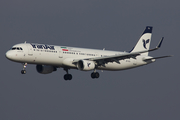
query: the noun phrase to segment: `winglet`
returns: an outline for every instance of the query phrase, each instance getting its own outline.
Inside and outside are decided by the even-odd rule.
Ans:
[[[163,36],[159,43],[157,47],[155,48],[160,48],[162,43],[164,39],[164,38]]]
[[[156,50],[160,48],[164,39],[164,38],[163,36],[159,43],[156,47],[156,48],[148,50],[148,52]]]

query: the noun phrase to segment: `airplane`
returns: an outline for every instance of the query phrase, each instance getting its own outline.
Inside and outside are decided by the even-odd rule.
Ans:
[[[37,72],[43,74],[47,74],[52,73],[52,72],[57,70],[57,68],[62,68],[67,72],[64,76],[64,80],[71,80],[73,75],[69,74],[69,69],[76,69],[82,71],[93,71],[90,76],[94,79],[99,78],[100,74],[95,70],[103,70],[116,71],[129,69],[149,64],[155,62],[155,60],[160,58],[171,57],[171,56],[152,57],[148,55],[150,51],[154,51],[160,48],[164,38],[163,36],[159,43],[155,48],[151,49],[150,50],[150,45],[153,27],[151,26],[146,26],[146,27],[140,38],[135,46],[132,50],[128,52],[112,51],[103,49],[103,50],[73,47],[65,46],[60,46],[43,44],[31,43],[26,43],[26,42],[14,45],[11,49],[6,52],[6,58],[10,60],[16,62],[21,63],[23,64],[23,68],[21,71],[22,74],[26,74],[26,68],[27,64],[35,64]]]

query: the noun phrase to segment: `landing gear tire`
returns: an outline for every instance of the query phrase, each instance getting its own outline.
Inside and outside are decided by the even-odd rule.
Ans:
[[[64,80],[72,80],[72,75],[70,74],[65,74],[64,76]]]
[[[99,78],[99,76],[100,76],[98,72],[93,72],[92,74],[91,72],[91,76],[94,80],[94,78]]]
[[[99,76],[100,76],[98,72],[95,73],[95,78],[99,78]]]
[[[26,74],[26,70],[21,70],[21,74]]]
[[[94,80],[95,76],[94,72],[92,73],[91,74],[91,78],[93,78]]]
[[[21,74],[26,74],[26,69],[27,63],[23,63],[23,70],[21,70]]]

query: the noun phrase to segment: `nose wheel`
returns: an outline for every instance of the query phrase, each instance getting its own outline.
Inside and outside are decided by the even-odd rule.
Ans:
[[[21,74],[26,74],[26,69],[27,63],[24,63],[23,66],[23,70],[21,70]]]
[[[21,70],[21,74],[26,74],[26,70]]]

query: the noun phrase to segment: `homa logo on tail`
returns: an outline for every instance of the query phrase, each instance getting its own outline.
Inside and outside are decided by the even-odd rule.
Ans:
[[[145,39],[142,40],[144,48],[147,49],[146,46],[147,43],[149,43],[150,39],[144,40]]]

